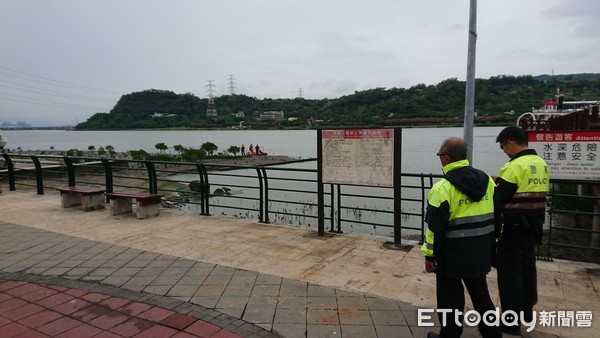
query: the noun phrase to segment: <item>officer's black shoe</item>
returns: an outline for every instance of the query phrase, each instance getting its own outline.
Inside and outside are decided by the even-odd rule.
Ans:
[[[427,337],[428,338],[440,338],[440,335],[438,333],[434,332],[428,332]]]
[[[524,311],[523,312],[523,320],[526,322],[531,323],[533,320],[533,308],[531,307],[532,308],[528,308]]]
[[[507,334],[517,336],[521,336],[521,330],[520,325],[507,326],[502,324],[501,327],[502,332]]]

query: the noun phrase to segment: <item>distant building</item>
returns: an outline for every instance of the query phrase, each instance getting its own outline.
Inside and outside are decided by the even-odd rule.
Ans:
[[[309,117],[311,118],[307,119],[307,123],[309,126],[312,125],[316,124],[321,123],[324,121],[320,119],[314,119],[313,117]]]
[[[245,115],[244,111],[239,111],[239,112],[232,115],[235,117],[243,117],[241,118],[245,117]]]
[[[27,123],[22,121],[19,121],[15,124],[7,122],[2,122],[4,123],[0,124],[0,129],[25,129],[32,128],[32,126]]]
[[[174,117],[178,115],[176,114],[166,114],[155,112],[154,113],[154,114],[150,116],[155,118],[159,117],[157,118],[164,117]]]
[[[545,102],[544,103],[543,109],[546,110],[557,110],[558,108],[559,103],[553,100],[549,100]]]
[[[283,111],[265,111],[259,115],[259,118],[265,120],[278,120],[285,119],[285,116]]]

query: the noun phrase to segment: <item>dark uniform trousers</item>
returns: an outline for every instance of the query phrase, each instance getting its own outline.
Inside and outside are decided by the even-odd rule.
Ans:
[[[437,295],[438,309],[464,309],[465,301],[463,283],[466,287],[472,301],[475,310],[483,317],[484,313],[489,310],[495,310],[494,305],[490,297],[485,276],[471,279],[452,278],[437,276],[436,291]],[[449,337],[460,337],[463,331],[464,324],[462,315],[458,318],[462,326],[457,325],[454,312],[446,313],[446,326],[441,326],[440,337],[444,338]],[[482,319],[479,323],[479,331],[484,338],[491,337],[501,337],[500,329],[496,326],[486,326]],[[442,324],[442,313],[437,313],[441,324]],[[496,320],[489,319],[490,323]]]
[[[523,311],[525,321],[532,321],[532,310],[538,299],[535,248],[533,241],[523,238],[503,238],[498,245],[497,255],[498,273],[498,284],[501,302],[502,311],[513,310],[520,316],[520,311]]]

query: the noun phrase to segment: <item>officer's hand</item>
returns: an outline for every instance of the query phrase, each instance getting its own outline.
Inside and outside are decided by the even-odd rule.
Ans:
[[[432,273],[435,272],[436,268],[435,261],[427,261],[426,259],[425,264],[425,268],[428,273]]]

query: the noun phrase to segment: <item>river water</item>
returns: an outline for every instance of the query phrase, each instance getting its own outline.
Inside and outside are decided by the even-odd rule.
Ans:
[[[155,144],[164,143],[171,148],[176,145],[198,148],[205,142],[212,142],[218,146],[218,151],[225,151],[231,146],[259,144],[262,150],[272,155],[284,155],[294,158],[317,158],[317,132],[313,130],[193,130],[178,131],[164,130],[156,131],[142,130],[124,131],[78,131],[56,130],[3,130],[3,135],[9,140],[5,148],[28,150],[48,150],[52,147],[56,150],[65,150],[74,149],[87,150],[90,145],[96,148],[112,145],[116,151],[123,151],[144,149],[149,152],[156,152]],[[441,167],[436,153],[441,143],[445,138],[453,136],[463,137],[463,128],[408,128],[402,130],[402,171],[406,173],[441,173]],[[508,159],[494,140],[503,127],[475,127],[474,134],[473,165],[494,176]]]

